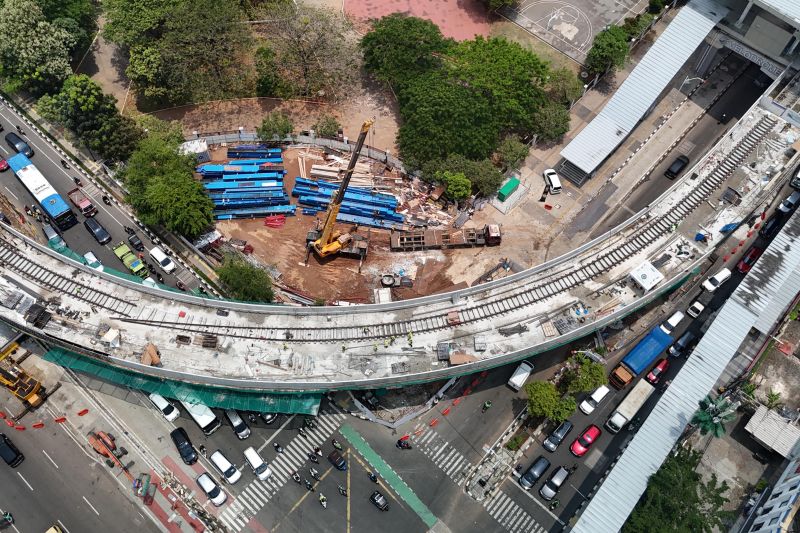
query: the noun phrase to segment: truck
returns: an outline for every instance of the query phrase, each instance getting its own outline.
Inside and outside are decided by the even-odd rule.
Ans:
[[[628,353],[612,372],[609,377],[609,381],[611,385],[620,390],[627,386],[632,380],[643,372],[657,357],[661,353],[669,347],[674,339],[657,325]]]
[[[398,232],[393,231],[390,236],[390,250],[395,251],[408,251],[486,246],[492,246],[501,244],[502,237],[500,226],[496,224],[490,224],[480,228],[446,229],[428,229]]]
[[[516,392],[520,390],[528,379],[534,368],[532,364],[527,361],[523,361],[515,370],[513,374],[507,383],[510,388]]]
[[[607,429],[613,433],[618,433],[623,427],[629,423],[654,391],[654,387],[645,380],[641,379],[634,387],[612,413],[605,425]]]
[[[92,217],[97,214],[97,210],[89,198],[80,188],[75,188],[66,193],[71,201],[81,212],[86,217]]]
[[[142,278],[147,278],[150,273],[142,261],[134,255],[128,246],[123,242],[121,242],[113,248],[114,253],[132,273]]]

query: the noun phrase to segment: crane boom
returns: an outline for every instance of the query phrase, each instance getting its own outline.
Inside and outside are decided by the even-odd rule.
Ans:
[[[356,164],[368,132],[375,121],[369,118],[363,124],[348,165],[339,188],[329,204],[320,236],[313,243],[313,248],[318,256],[325,257],[339,252],[344,244],[349,240],[349,236],[342,236],[333,229],[345,195],[346,190],[352,177]]]

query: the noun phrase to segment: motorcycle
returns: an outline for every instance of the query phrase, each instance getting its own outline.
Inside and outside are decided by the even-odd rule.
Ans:
[[[305,438],[307,439],[309,438],[307,434],[303,428],[302,427],[298,429],[299,434]]]
[[[312,462],[316,464],[319,464],[319,461],[316,454],[312,452],[309,452],[307,455],[308,459]]]
[[[135,234],[135,229],[131,228],[127,226],[123,226],[125,232],[129,235],[131,235]]]
[[[81,187],[82,187],[82,182],[80,178],[78,177],[74,177],[72,178],[76,185],[76,186]]]
[[[177,288],[182,291],[186,291],[187,289],[185,285],[181,281],[177,281],[176,284]],[[255,422],[255,416],[251,414],[250,416],[249,414],[250,420],[251,422]]]
[[[314,450],[315,453],[321,457],[323,455],[322,451],[319,447],[315,447]]]
[[[346,497],[348,496],[347,490],[343,487],[341,485],[337,485],[339,493],[343,496]]]
[[[299,484],[301,483],[301,479],[298,472],[295,471],[291,476],[293,480]]]
[[[373,482],[376,483],[378,483],[378,479],[376,475],[374,473],[370,472],[368,472],[369,479]]]
[[[314,488],[312,483],[306,479],[304,479],[304,484],[307,489],[308,490],[312,492],[314,491]]]
[[[316,428],[316,424],[311,418],[308,417],[304,418],[304,426],[310,429],[314,429]]]
[[[319,473],[315,468],[311,468],[309,471],[309,472],[312,477],[318,481],[321,481],[321,479],[319,475]]]
[[[283,448],[280,444],[276,442],[277,443],[273,443],[273,446],[277,453],[283,453],[284,449]]]
[[[248,419],[251,424],[255,424],[257,419],[256,415],[253,413],[248,413]],[[177,281],[177,288],[184,291],[186,290],[185,286],[181,281]]]
[[[398,440],[396,444],[396,447],[400,449],[408,449],[408,450],[412,449],[412,447],[407,441],[403,440]]]
[[[102,195],[102,199],[103,203],[110,206],[112,202],[111,201],[110,197],[107,195]]]
[[[327,498],[321,493],[320,492],[319,501],[323,508],[327,508]]]
[[[492,402],[490,401],[485,401],[482,407],[482,413],[484,413],[492,406]]]
[[[335,448],[340,451],[344,450],[343,449],[342,445],[334,438],[335,439],[332,439],[331,443],[333,446]]]
[[[64,169],[69,169],[69,165],[67,163],[63,158],[62,160],[61,158],[60,163]]]
[[[156,273],[156,276],[159,283],[163,283],[164,282],[164,278],[163,277],[160,273]]]
[[[24,209],[27,215],[33,217],[34,215],[33,211],[26,205],[25,205]]]

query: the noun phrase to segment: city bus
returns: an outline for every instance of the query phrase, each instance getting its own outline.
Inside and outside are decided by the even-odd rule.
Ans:
[[[188,401],[180,400],[184,407],[206,436],[213,434],[221,426],[221,422],[216,416],[210,408],[203,404],[199,403],[189,403]]]
[[[20,153],[8,158],[7,162],[20,181],[40,205],[44,212],[58,229],[62,231],[66,230],[77,224],[76,216],[67,203],[56,191],[43,175],[31,162],[25,155]]]

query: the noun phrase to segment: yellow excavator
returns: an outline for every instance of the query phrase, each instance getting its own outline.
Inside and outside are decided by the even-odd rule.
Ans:
[[[318,227],[308,233],[307,240],[310,247],[318,257],[324,258],[344,252],[363,258],[366,254],[367,243],[363,240],[354,241],[354,236],[350,233],[342,233],[334,228],[336,219],[341,207],[347,187],[351,179],[361,150],[363,146],[368,132],[374,123],[372,118],[363,123],[357,142],[339,188],[334,195],[328,206],[326,217],[321,229]]]

